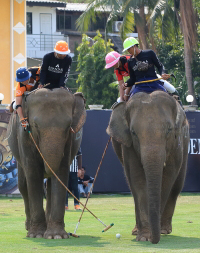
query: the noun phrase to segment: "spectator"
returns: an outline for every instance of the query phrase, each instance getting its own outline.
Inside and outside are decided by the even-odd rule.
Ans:
[[[79,168],[80,170],[82,166],[82,157],[81,148],[80,148],[77,154],[72,162],[72,164],[70,166],[70,171],[69,175],[68,186],[69,190],[73,192],[74,196],[79,200],[80,196],[79,198],[78,183],[78,178],[77,173]],[[78,201],[74,198],[74,209],[77,210],[81,210],[80,206]],[[67,191],[66,200],[65,209],[68,210],[68,193]]]
[[[81,196],[86,198],[87,197],[89,192],[91,192],[92,189],[91,189],[93,181],[95,181],[93,180],[95,179],[90,176],[85,174],[86,170],[85,167],[82,166],[82,168],[78,170],[78,188],[79,192],[81,195]]]

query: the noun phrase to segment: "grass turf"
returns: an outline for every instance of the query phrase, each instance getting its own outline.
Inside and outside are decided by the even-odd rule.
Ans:
[[[188,194],[190,193],[182,193],[178,199],[173,221],[173,232],[169,235],[162,235],[159,243],[155,245],[148,242],[136,242],[135,237],[130,234],[135,224],[134,209],[133,198],[129,195],[110,194],[104,195],[94,195],[89,199],[87,207],[100,219],[107,225],[111,223],[116,224],[110,229],[102,234],[104,226],[87,211],[84,212],[82,219],[77,231],[80,238],[69,237],[69,239],[53,240],[30,238],[26,238],[26,231],[24,225],[25,217],[23,201],[21,198],[16,198],[0,197],[0,252],[6,253],[15,252],[23,253],[24,252],[40,252],[44,253],[49,252],[114,252],[149,252],[153,253],[166,252],[179,252],[183,253],[200,252],[200,193]],[[73,210],[73,199],[69,198],[69,209],[65,214],[65,227],[67,232],[73,233],[81,213],[82,212]],[[117,240],[116,236],[117,232],[121,234],[121,238]],[[84,204],[85,199],[81,198],[81,200]]]

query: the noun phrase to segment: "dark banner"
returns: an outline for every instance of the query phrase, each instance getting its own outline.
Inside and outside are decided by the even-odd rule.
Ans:
[[[187,111],[186,114],[190,127],[190,141],[188,149],[188,166],[185,183],[184,186],[183,191],[188,192],[200,192],[200,111],[191,112]]]
[[[13,157],[9,147],[8,144],[7,127],[9,122],[10,116],[10,114],[8,110],[2,105],[0,105],[0,194],[6,194],[13,193],[17,188],[18,177],[17,176],[17,164],[15,158]]]
[[[83,138],[81,147],[83,156],[83,165],[86,169],[86,174],[94,177],[102,157],[104,150],[109,139],[109,137],[106,133],[106,129],[108,125],[111,113],[111,110],[88,110],[86,122],[83,128]],[[97,179],[94,186],[93,192],[111,192],[115,193],[120,192],[129,192],[129,188],[125,177],[123,169],[110,143],[99,171]],[[10,116],[9,111],[0,109],[0,194],[5,194],[14,192],[17,188],[17,168],[15,159],[11,153],[7,142],[6,131]],[[188,160],[188,167],[185,184],[183,190],[186,192],[200,192],[200,112],[196,111],[197,112],[186,112],[187,117],[190,124],[190,141],[188,151],[189,155]]]
[[[106,129],[108,125],[111,113],[111,110],[88,110],[87,115],[86,122],[83,128],[83,138],[81,147],[83,156],[82,164],[86,169],[86,174],[94,177],[97,169],[101,160],[105,147],[109,139],[109,137],[106,132]],[[129,190],[125,177],[123,169],[114,151],[110,142],[105,156],[99,171],[97,179],[95,183],[93,192],[128,192]]]

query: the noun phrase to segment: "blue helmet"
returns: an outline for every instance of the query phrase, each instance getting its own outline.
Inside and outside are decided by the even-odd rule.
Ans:
[[[28,80],[31,76],[32,75],[31,72],[28,71],[27,68],[23,67],[21,67],[17,69],[16,72],[16,81],[18,82],[22,82]]]

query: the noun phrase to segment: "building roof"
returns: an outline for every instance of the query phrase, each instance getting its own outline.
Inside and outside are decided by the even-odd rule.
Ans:
[[[26,0],[26,5],[29,6],[42,6],[57,7],[63,7],[63,9],[66,5],[66,3],[61,1],[51,0]]]
[[[59,7],[56,9],[63,11],[70,11],[83,12],[87,9],[88,3],[67,3],[65,8],[63,7]],[[110,12],[111,10],[112,9],[108,6],[106,7],[100,7],[96,9],[96,11],[103,12]]]

